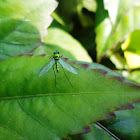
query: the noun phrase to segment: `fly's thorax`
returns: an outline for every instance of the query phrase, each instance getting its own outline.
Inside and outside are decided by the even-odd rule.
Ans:
[[[58,54],[60,53],[54,53],[54,58],[55,60],[59,60],[60,55]]]

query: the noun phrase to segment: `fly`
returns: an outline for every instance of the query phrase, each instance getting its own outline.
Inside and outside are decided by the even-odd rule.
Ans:
[[[52,59],[51,57],[51,59],[42,69],[39,73],[39,77],[46,73],[52,66],[53,68],[54,69],[53,65],[54,66],[55,64],[56,68],[56,71],[59,72],[59,63],[62,67],[63,68],[64,68],[70,72],[74,74],[78,74],[77,70],[69,64],[66,62],[66,60],[61,57],[58,51],[56,51],[56,53],[55,51]],[[68,78],[67,78],[69,82],[70,82]],[[71,82],[70,84],[72,85]],[[56,79],[56,76],[55,77]]]

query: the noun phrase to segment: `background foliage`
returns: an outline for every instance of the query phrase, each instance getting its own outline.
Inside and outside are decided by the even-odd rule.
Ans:
[[[135,83],[140,84],[140,42],[139,38],[140,34],[140,0],[58,0],[58,3],[54,0],[35,0],[34,2],[28,1],[14,0],[6,1],[2,0],[0,3],[0,88],[0,103],[2,116],[0,114],[0,139],[35,139],[46,139],[59,139],[63,138],[88,140],[93,139],[115,139],[119,138],[124,139],[140,139],[139,129],[140,123],[139,103],[131,105],[139,98],[139,89]],[[68,76],[77,88],[76,90],[72,90],[69,84],[63,78],[65,74],[60,74],[57,81],[60,81],[57,90],[54,85],[53,72],[51,69],[47,80],[45,76],[38,79],[37,75],[42,66],[47,62],[52,53],[58,49],[62,55],[68,58],[72,61],[76,62],[75,66],[84,77],[78,75],[76,78],[67,72]],[[103,95],[99,97],[94,95],[89,97],[82,95],[75,99],[70,95],[71,100],[67,97],[55,97],[49,96],[49,98],[45,97],[26,99],[26,96],[48,95],[53,91],[53,93],[64,93],[70,92],[74,93],[83,92],[89,92],[87,86],[91,92],[99,92],[101,88],[104,90]],[[65,116],[66,114],[78,121],[77,126]],[[90,133],[84,134],[72,135],[81,131]],[[89,123],[90,131],[83,129]],[[130,109],[136,107],[132,110],[127,110],[115,111],[121,109]],[[100,123],[90,124],[100,120],[104,120]],[[88,73],[85,69],[88,63],[89,68]],[[84,64],[84,68],[79,66],[78,64]],[[93,112],[91,106],[96,106]],[[115,117],[117,118],[105,121],[107,119]],[[86,101],[83,101],[83,96],[87,98]],[[46,57],[37,56],[46,54]],[[47,119],[43,116],[49,114]],[[129,94],[124,96],[124,91]],[[64,82],[66,84],[65,89],[63,86]],[[128,78],[124,80],[121,76]],[[96,69],[93,73],[91,69]],[[94,85],[91,87],[89,82]],[[20,55],[29,55],[27,56],[18,56]],[[48,109],[44,110],[46,105]],[[112,93],[106,95],[107,92]],[[6,100],[8,99],[15,98],[11,100]],[[90,77],[89,80],[85,78]],[[126,96],[129,98],[125,100]],[[65,113],[66,110],[70,111]],[[55,117],[59,114],[58,118]],[[52,22],[52,16],[54,20]],[[82,82],[76,82],[80,80]],[[73,115],[77,113],[79,115]],[[106,105],[104,106],[105,101]]]

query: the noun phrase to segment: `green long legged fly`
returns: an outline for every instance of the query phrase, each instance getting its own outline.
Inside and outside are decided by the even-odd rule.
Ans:
[[[41,70],[38,75],[39,75],[39,77],[46,73],[52,66],[53,68],[54,69],[53,65],[54,66],[55,64],[56,68],[56,71],[59,72],[59,63],[62,67],[63,68],[64,68],[70,72],[74,74],[78,74],[77,70],[69,64],[67,63],[65,59],[62,58],[62,55],[61,57],[58,51],[55,51],[53,57],[52,59],[51,57],[51,59]],[[55,79],[56,79],[56,75],[55,75]],[[66,78],[67,76],[66,75],[65,73]],[[68,80],[70,82],[68,78],[67,77]],[[71,82],[70,84],[72,85]],[[55,74],[55,71],[54,73]],[[55,82],[56,84],[56,81]]]

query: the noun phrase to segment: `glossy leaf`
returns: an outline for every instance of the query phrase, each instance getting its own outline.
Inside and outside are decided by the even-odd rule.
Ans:
[[[46,30],[52,21],[51,14],[56,7],[58,3],[54,0],[36,0],[33,2],[29,0],[23,0],[25,1],[19,0],[14,0],[6,1],[2,0],[1,2],[0,0],[0,59],[6,59],[10,57],[15,56],[22,54],[26,54],[28,53],[35,48],[42,44],[42,37],[46,36],[47,31]]]
[[[41,77],[38,77],[38,74],[43,66],[48,62],[49,58],[40,56],[22,56],[6,60],[0,63],[0,113],[1,111],[0,120],[0,131],[3,132],[2,139],[7,139],[7,132],[8,134],[8,138],[14,137],[20,139],[20,138],[25,139],[56,139],[65,138],[69,134],[73,134],[82,131],[84,127],[88,125],[88,123],[109,118],[112,117],[110,113],[121,108],[121,107],[140,99],[140,87],[131,83],[124,82],[123,78],[119,77],[112,76],[106,75],[106,71],[97,69],[92,70],[83,68],[83,66],[87,68],[87,65],[83,65],[73,64],[77,68],[78,74],[73,74],[66,70],[64,72],[60,65],[60,72],[56,74],[56,86],[55,83],[55,78],[53,68],[51,69]],[[71,83],[74,86],[72,88]],[[65,73],[67,76],[66,78]]]

